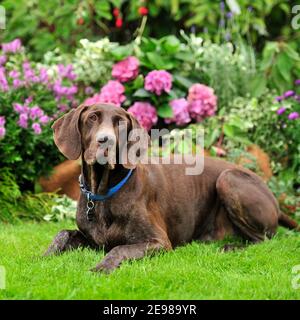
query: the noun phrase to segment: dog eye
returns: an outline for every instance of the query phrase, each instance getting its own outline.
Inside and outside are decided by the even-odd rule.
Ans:
[[[89,120],[95,122],[93,121],[97,121],[98,118],[96,114],[92,114],[89,116]]]

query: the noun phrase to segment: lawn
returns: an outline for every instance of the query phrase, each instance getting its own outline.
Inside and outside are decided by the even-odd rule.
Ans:
[[[102,258],[103,253],[85,249],[74,251],[55,257],[42,258],[42,254],[56,233],[63,228],[73,228],[73,223],[69,222],[59,223],[23,223],[15,225],[0,225],[0,264],[6,268],[6,290],[0,290],[0,299],[300,299],[300,289],[293,289],[291,283],[293,275],[291,270],[293,266],[300,264],[300,234],[281,229],[274,239],[258,245],[251,245],[247,249],[236,252],[226,253],[220,253],[221,242],[208,244],[194,243],[177,249],[171,252],[125,264],[111,275],[96,274],[89,271]]]

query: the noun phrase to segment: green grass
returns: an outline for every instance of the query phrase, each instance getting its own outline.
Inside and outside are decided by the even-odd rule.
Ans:
[[[0,264],[6,268],[7,278],[5,290],[0,290],[0,299],[300,299],[300,289],[296,290],[292,288],[291,281],[293,276],[291,270],[293,266],[300,265],[300,235],[281,229],[278,235],[273,239],[237,252],[225,253],[220,252],[221,242],[208,244],[194,243],[167,253],[158,255],[154,257],[132,262],[127,262],[119,269],[110,275],[94,274],[88,270],[97,264],[102,257],[103,253],[85,249],[74,251],[55,257],[42,258],[41,255],[56,233],[63,228],[73,228],[71,221],[61,223],[24,223],[16,225],[0,225]]]

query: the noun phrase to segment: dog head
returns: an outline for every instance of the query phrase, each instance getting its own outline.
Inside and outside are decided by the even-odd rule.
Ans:
[[[69,159],[76,160],[82,154],[85,162],[89,165],[97,163],[104,165],[108,165],[110,169],[114,169],[116,163],[122,164],[126,168],[130,169],[134,168],[141,159],[146,155],[149,139],[147,132],[140,125],[134,117],[123,109],[110,104],[97,104],[90,106],[82,105],[72,110],[54,122],[52,127],[54,131],[54,141],[60,151]]]

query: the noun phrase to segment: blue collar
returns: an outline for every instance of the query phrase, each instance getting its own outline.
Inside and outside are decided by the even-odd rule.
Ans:
[[[122,186],[127,182],[131,175],[133,171],[134,170],[129,170],[128,174],[116,185],[113,187],[108,189],[108,192],[104,195],[95,194],[88,190],[88,189],[84,181],[83,180],[81,174],[79,177],[79,183],[81,191],[87,198],[88,202],[91,201],[103,201],[109,198],[119,191]]]

